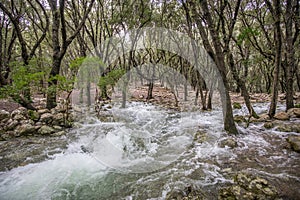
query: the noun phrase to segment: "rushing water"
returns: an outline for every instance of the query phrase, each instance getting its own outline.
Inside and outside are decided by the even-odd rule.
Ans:
[[[83,123],[69,133],[70,142],[67,149],[62,153],[53,155],[51,159],[38,163],[31,164],[0,173],[0,199],[18,199],[22,200],[31,199],[165,199],[168,192],[176,189],[181,190],[189,186],[203,190],[209,199],[216,198],[218,186],[233,182],[228,174],[236,170],[254,171],[258,174],[271,178],[279,182],[285,180],[286,184],[293,183],[292,190],[296,193],[300,183],[298,170],[299,166],[299,154],[272,148],[273,143],[282,144],[284,135],[275,132],[275,137],[270,141],[269,133],[262,129],[260,125],[254,125],[247,129],[239,128],[243,134],[238,139],[239,148],[234,149],[220,148],[217,143],[224,138],[225,134],[222,130],[222,112],[218,110],[207,112],[180,112],[165,110],[148,104],[138,103],[130,103],[126,109],[120,109],[116,106],[108,110],[109,115],[100,120],[91,116],[83,118]],[[200,142],[195,142],[195,133],[203,133],[205,139]]]

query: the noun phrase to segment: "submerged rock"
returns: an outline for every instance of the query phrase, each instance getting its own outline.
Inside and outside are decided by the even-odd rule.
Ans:
[[[277,128],[276,129],[277,131],[284,132],[293,132],[300,133],[300,124],[295,124],[291,123],[293,124],[279,124]]]
[[[268,181],[262,178],[258,177],[254,177],[251,175],[242,173],[238,173],[234,178],[234,184],[231,186],[223,188],[220,189],[218,199],[227,199],[225,200],[232,199],[232,200],[239,199],[256,199],[261,200],[270,199],[275,199],[278,195],[278,193],[276,189],[268,183]]]
[[[295,151],[296,152],[300,153],[300,136],[290,136],[287,138],[287,142],[291,145],[291,149]]]
[[[190,186],[188,186],[182,190],[176,189],[173,190],[168,193],[166,197],[166,200],[202,200],[207,199],[203,193],[203,192],[197,189],[194,189]]]
[[[270,122],[266,122],[265,124],[264,122],[264,126],[267,130],[268,129],[274,128],[274,123]]]
[[[225,146],[226,146],[230,148],[234,148],[238,146],[238,145],[237,141],[233,138],[227,138],[225,139],[220,141],[219,146],[223,148],[225,148]]]

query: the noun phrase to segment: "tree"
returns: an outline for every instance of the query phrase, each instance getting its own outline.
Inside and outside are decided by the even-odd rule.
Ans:
[[[42,3],[38,0],[34,2],[28,0],[25,2],[21,2],[17,3],[14,1],[10,1],[11,10],[4,4],[0,2],[0,9],[7,15],[14,27],[12,38],[10,45],[8,49],[10,53],[11,52],[15,37],[17,37],[21,48],[21,54],[22,60],[26,70],[28,70],[26,66],[28,66],[30,61],[35,54],[36,49],[37,49],[45,38],[48,30],[49,24],[49,20],[45,9]],[[22,30],[21,25],[26,20],[33,25],[37,25],[37,26],[42,33],[39,35],[37,34],[37,30],[33,30],[36,34],[37,37],[30,50],[28,44],[25,39],[26,31]],[[12,98],[23,106],[29,109],[36,109],[31,105],[30,98],[31,100],[30,93],[30,89],[29,85],[25,85],[24,89],[24,96],[12,92]],[[2,84],[7,84],[9,83],[3,79],[5,78],[1,75],[0,77]],[[41,8],[44,18],[42,18],[40,12]],[[27,18],[23,17],[27,15]],[[34,16],[33,18],[30,16]],[[10,58],[10,56],[7,57]]]
[[[70,35],[71,36],[67,37],[67,32],[65,14],[65,6],[66,0],[59,0],[58,5],[56,0],[48,0],[51,9],[52,15],[52,46],[53,50],[52,57],[52,68],[50,72],[48,84],[49,89],[47,93],[47,108],[50,109],[56,107],[56,87],[58,82],[55,76],[59,75],[62,60],[69,46],[79,33],[82,28],[83,27],[95,1],[96,0],[91,0],[91,1],[88,7],[86,1],[81,7],[87,7],[81,20],[79,24]],[[61,42],[59,40],[61,34]]]

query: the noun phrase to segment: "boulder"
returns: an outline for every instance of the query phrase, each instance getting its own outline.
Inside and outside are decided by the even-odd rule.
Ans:
[[[50,110],[48,109],[43,109],[36,111],[41,115],[45,113],[50,113]]]
[[[263,121],[270,120],[270,116],[266,113],[259,115],[259,120]]]
[[[11,120],[6,126],[5,129],[8,130],[12,130],[16,128],[17,126],[18,124],[19,126],[19,122],[15,120]]]
[[[34,126],[30,124],[21,124],[21,125],[16,127],[15,132],[16,136],[28,135],[29,134],[34,134],[36,130]]]
[[[55,132],[54,128],[53,128],[49,126],[45,125],[41,127],[38,131],[39,134],[44,135],[49,135]]]
[[[300,133],[300,124],[279,124],[277,128],[276,129],[277,131],[284,132],[293,132]]]
[[[300,153],[300,136],[290,136],[287,138],[287,142],[291,145],[291,149],[296,152]]]
[[[42,122],[47,123],[45,124],[50,124],[53,120],[53,115],[50,113],[46,113],[42,114],[39,121]]]
[[[4,110],[0,110],[0,121],[4,120],[5,119],[9,119],[10,117],[10,113]]]
[[[16,109],[17,110],[12,111],[11,116],[13,118],[17,115],[22,115],[26,117],[27,117],[27,109],[23,107],[20,107]]]
[[[62,113],[58,113],[54,115],[53,116],[53,120],[52,124],[55,125],[64,125],[64,114]]]
[[[296,116],[296,117],[300,118],[300,108],[294,108],[294,113]]]
[[[289,120],[289,115],[285,112],[279,112],[275,114],[274,117],[275,119],[282,120]]]
[[[18,114],[14,115],[13,119],[19,121],[28,119],[23,115],[21,114]]]

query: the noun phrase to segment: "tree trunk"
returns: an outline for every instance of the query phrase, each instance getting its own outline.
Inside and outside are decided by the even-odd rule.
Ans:
[[[292,30],[293,28],[292,17],[293,19],[292,4],[292,0],[287,0],[286,17],[286,46],[285,44],[286,50],[286,60],[287,62],[285,67],[286,69],[286,110],[287,110],[294,107],[293,96],[293,76],[294,72],[293,71],[295,66],[294,55],[293,36]]]
[[[200,1],[201,8],[203,9],[205,19],[206,19],[209,31],[211,35],[214,48],[215,52],[215,60],[216,64],[221,76],[224,86],[224,91],[220,91],[223,110],[224,120],[224,129],[230,134],[238,134],[234,121],[233,116],[231,101],[229,93],[229,88],[228,81],[226,76],[227,72],[225,65],[225,59],[224,54],[222,50],[220,39],[209,11],[208,5],[206,0],[201,0],[203,1]]]
[[[278,0],[274,0],[275,7],[275,11],[272,14],[275,22],[274,25],[275,32],[274,30],[275,38],[275,46],[276,50],[275,55],[275,63],[274,76],[272,90],[272,95],[271,102],[269,110],[269,114],[271,118],[272,117],[274,116],[276,112],[276,108],[278,96],[278,95],[279,75],[281,63],[282,39],[281,41],[281,37],[280,20],[281,11],[280,10],[280,1]],[[273,8],[271,4],[266,0],[266,2],[272,12]]]
[[[235,65],[234,66],[233,56],[230,52],[229,55],[229,66],[230,68],[234,79],[236,80],[238,87],[239,88],[241,89],[241,93],[244,98],[246,106],[249,112],[250,116],[253,116],[255,118],[259,118],[259,117],[256,113],[252,106],[250,101],[250,97],[247,89],[244,80],[240,78],[237,72]]]
[[[147,98],[145,99],[149,100],[153,98],[153,94],[152,96],[153,92],[153,88],[154,86],[153,81],[150,81],[148,88]]]

